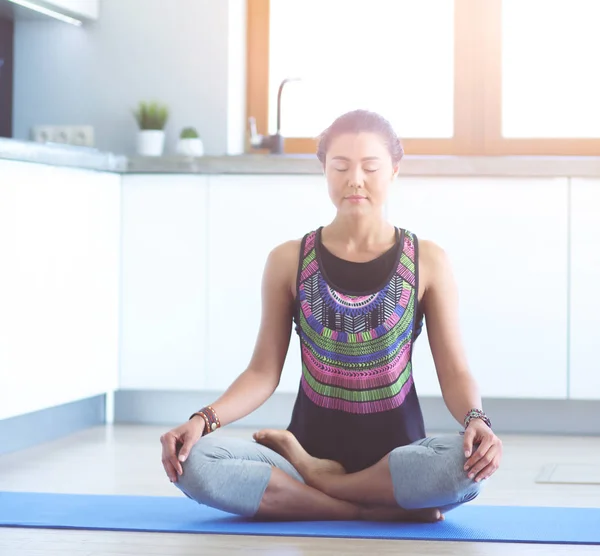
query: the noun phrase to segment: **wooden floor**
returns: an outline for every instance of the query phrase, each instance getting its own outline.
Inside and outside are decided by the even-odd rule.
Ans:
[[[351,556],[368,553],[376,555],[460,555],[464,556],[525,555],[600,554],[600,546],[539,545],[418,541],[392,541],[345,539],[236,536],[51,530],[0,528],[0,556],[98,556],[163,555],[167,556],[252,554],[274,556],[324,555],[329,552]],[[168,480],[162,469],[159,438],[164,429],[154,427],[116,426],[88,430],[58,441],[0,457],[0,490],[109,494],[130,494],[168,496],[183,496]],[[600,507],[600,485],[537,484],[535,480],[542,466],[549,464],[600,464],[600,438],[503,436],[505,454],[502,467],[486,486],[483,493],[473,504],[524,505],[547,505]],[[229,429],[219,433],[249,437],[252,431]]]

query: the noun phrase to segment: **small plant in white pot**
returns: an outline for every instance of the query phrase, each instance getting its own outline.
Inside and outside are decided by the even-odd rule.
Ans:
[[[177,146],[176,150],[178,154],[188,156],[202,156],[204,152],[203,144],[196,129],[192,127],[187,127],[182,130]]]
[[[137,153],[141,156],[160,156],[163,154],[165,142],[165,133],[164,129],[169,115],[169,111],[166,105],[155,102],[140,102],[134,113],[139,129],[137,140]]]

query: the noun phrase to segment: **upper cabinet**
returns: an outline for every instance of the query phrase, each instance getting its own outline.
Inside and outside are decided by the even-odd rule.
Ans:
[[[25,4],[18,3],[20,10],[23,5],[30,10],[53,17],[66,16],[81,21],[94,21],[99,19],[100,11],[100,0],[30,0]],[[15,18],[18,18],[18,13],[15,11]]]
[[[40,4],[46,4],[50,8],[74,17],[79,17],[90,20],[98,20],[100,9],[100,0],[36,0]]]

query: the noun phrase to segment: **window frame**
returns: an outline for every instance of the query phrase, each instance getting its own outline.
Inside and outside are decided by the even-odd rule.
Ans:
[[[450,138],[401,138],[407,155],[425,155],[500,156],[519,155],[590,156],[600,154],[600,138],[538,138],[526,139],[501,137],[502,111],[502,77],[501,73],[502,33],[501,24],[502,0],[454,0],[455,6],[454,37],[454,136]],[[247,0],[247,117],[255,117],[258,133],[267,133],[268,128],[269,74],[269,26],[270,0]],[[316,150],[316,138],[296,137],[285,137],[284,142],[284,152],[290,154],[313,154]]]

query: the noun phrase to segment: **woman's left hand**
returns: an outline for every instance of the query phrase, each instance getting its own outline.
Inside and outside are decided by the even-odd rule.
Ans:
[[[472,419],[464,433],[464,447],[465,455],[468,459],[464,468],[468,473],[469,478],[473,478],[477,482],[488,478],[498,469],[502,455],[502,442],[486,424],[482,419]],[[479,444],[477,449],[473,454],[473,446]]]

